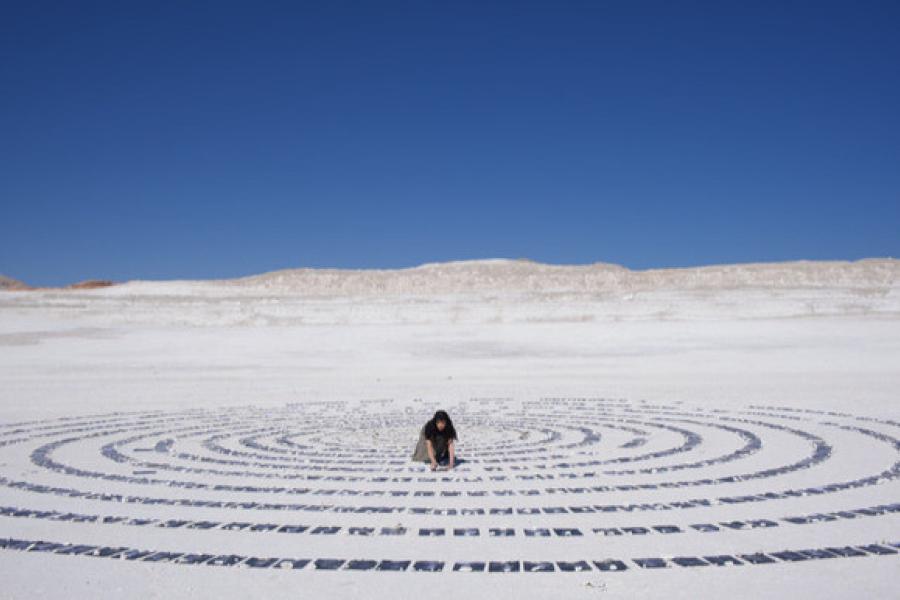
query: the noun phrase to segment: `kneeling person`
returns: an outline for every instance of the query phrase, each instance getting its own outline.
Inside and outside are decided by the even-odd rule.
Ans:
[[[432,470],[436,469],[439,464],[446,460],[448,468],[452,469],[455,464],[455,441],[457,437],[453,424],[447,412],[440,410],[421,429],[419,439],[411,460],[422,462],[429,462]]]

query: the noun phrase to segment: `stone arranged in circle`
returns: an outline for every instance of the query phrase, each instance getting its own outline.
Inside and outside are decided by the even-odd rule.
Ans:
[[[900,512],[900,503],[883,492],[900,477],[900,422],[865,415],[761,405],[741,409],[581,398],[550,398],[519,402],[506,397],[486,404],[474,400],[449,407],[460,433],[460,463],[454,470],[435,473],[409,459],[422,415],[393,401],[295,403],[279,409],[238,408],[219,411],[137,412],[0,424],[0,523],[0,550],[201,567],[334,571],[482,573],[486,574],[606,572],[688,568],[704,573],[719,568],[849,559],[896,560],[900,532],[890,530],[890,516]],[[145,548],[136,534],[133,543],[121,545],[138,527],[152,528],[157,548]],[[297,554],[266,552],[274,539],[296,542]],[[819,527],[837,521],[846,525],[839,537],[819,538]],[[866,539],[866,523],[887,523],[886,539]],[[676,541],[679,552],[662,556],[652,551],[661,539]],[[848,464],[847,449],[863,447],[873,460]],[[41,527],[43,540],[14,534],[24,523]],[[360,416],[347,436],[347,412]],[[77,543],[85,528],[92,529],[91,543]],[[801,543],[785,548],[786,530]],[[842,498],[853,490],[855,506]]]

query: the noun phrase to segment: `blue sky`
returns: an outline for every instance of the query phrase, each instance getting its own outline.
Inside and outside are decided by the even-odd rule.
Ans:
[[[503,257],[558,263],[614,262],[634,269],[739,262],[898,256],[900,246],[900,2],[338,2],[291,2],[4,3],[0,11],[0,272],[42,286],[92,278],[195,278],[236,276],[289,267],[395,268],[446,260]]]

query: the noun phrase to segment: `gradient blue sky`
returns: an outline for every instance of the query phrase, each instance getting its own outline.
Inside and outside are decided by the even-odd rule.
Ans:
[[[736,262],[900,256],[900,2],[596,2],[143,2],[6,2],[0,9],[0,272],[37,285],[61,284],[90,277],[117,279],[230,277],[289,267],[395,268],[446,260],[505,257],[556,263],[614,262],[636,269]]]

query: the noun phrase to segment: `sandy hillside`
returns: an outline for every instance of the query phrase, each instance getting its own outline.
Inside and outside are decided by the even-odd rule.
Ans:
[[[52,313],[57,309],[89,321],[93,316],[105,323],[115,322],[227,326],[231,325],[287,326],[325,324],[578,322],[620,320],[767,318],[831,315],[900,315],[900,260],[872,259],[854,262],[796,262],[632,271],[616,265],[556,266],[525,261],[493,260],[430,264],[402,270],[355,270],[295,269],[230,280],[180,281],[136,281],[97,290],[45,290],[0,299],[11,310],[37,305]]]
[[[5,290],[21,290],[28,289],[28,286],[22,282],[0,274],[0,291]]]

